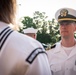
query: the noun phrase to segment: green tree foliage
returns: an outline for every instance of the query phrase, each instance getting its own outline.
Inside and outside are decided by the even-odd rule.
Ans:
[[[37,28],[35,23],[33,22],[33,18],[26,16],[28,17],[24,17],[23,21],[22,19],[23,26],[24,24],[23,28],[25,28],[32,27]]]
[[[52,21],[48,21],[49,25],[49,32],[51,33],[49,33],[51,37],[51,42],[49,43],[53,44],[59,41],[60,39],[59,29],[59,25],[56,21],[55,23],[55,19],[52,19]]]
[[[25,29],[29,27],[33,27],[33,28],[37,29],[36,25],[33,21],[33,18],[32,18],[28,16],[24,17],[23,18],[21,21],[23,25],[23,27],[21,28],[19,28],[19,32],[24,33],[22,32],[23,30],[24,29]]]
[[[53,20],[51,21],[47,19],[49,17],[47,16],[46,16],[45,12],[34,11],[36,12],[33,14],[33,18],[26,16],[25,16],[21,22],[22,22],[23,26],[23,28],[20,28],[20,32],[24,29],[30,27],[32,27],[38,29],[37,38],[37,40],[41,42],[42,43],[48,44],[47,43],[53,44],[58,41],[60,40],[59,30],[58,27],[59,29],[58,25],[59,26],[57,22],[55,22],[55,19],[51,19]]]
[[[39,30],[37,34],[37,40],[41,42],[42,43],[46,43],[44,44],[50,43],[51,39],[49,33],[47,33],[48,29],[48,21],[47,20],[48,16],[46,16],[45,12],[42,12],[42,13],[38,11],[36,11],[33,16],[33,19],[36,25],[40,27],[38,27]]]
[[[45,15],[45,12],[42,12],[42,13],[38,11],[34,11],[36,12],[33,14],[33,18],[35,25],[36,23],[37,28],[41,28],[46,31],[47,31],[47,20],[45,20],[49,17]]]
[[[38,31],[37,37],[37,41],[38,40],[42,43],[46,43],[44,44],[50,43],[51,39],[50,37],[51,37],[49,33],[39,33]]]

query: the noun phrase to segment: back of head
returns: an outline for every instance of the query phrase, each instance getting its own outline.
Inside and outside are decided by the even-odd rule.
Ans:
[[[16,10],[16,0],[0,0],[0,21],[2,21],[9,24],[10,23],[12,23],[13,25],[14,22]]]
[[[25,34],[32,37],[32,38],[36,39],[37,35],[36,34],[38,30],[33,28],[28,28],[23,30],[24,34]]]
[[[57,11],[55,15],[55,17],[58,22],[65,21],[72,21],[76,22],[76,10],[71,8],[62,8],[58,10]]]

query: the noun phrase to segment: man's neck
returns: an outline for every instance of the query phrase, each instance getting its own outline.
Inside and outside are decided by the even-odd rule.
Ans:
[[[62,45],[66,47],[71,47],[75,45],[76,43],[75,39],[67,39],[69,40],[62,39],[61,42]]]

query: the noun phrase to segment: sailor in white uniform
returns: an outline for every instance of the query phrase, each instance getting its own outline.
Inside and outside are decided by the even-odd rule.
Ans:
[[[0,75],[51,75],[50,68],[48,60],[47,55],[42,45],[36,40],[35,40],[32,38],[18,32],[13,30],[9,27],[10,23],[13,23],[14,16],[15,12],[14,14],[16,0],[0,0]]]
[[[60,33],[61,37],[61,41],[60,41],[53,45],[49,51],[47,51],[50,64],[50,68],[51,68],[52,75],[76,75],[76,41],[74,37],[74,33],[76,30],[76,10],[69,8],[63,8],[59,9],[56,13],[56,18],[59,24]]]
[[[23,32],[24,34],[29,36],[35,39],[37,38],[37,32],[38,30],[32,27],[28,27],[30,28],[23,29]]]

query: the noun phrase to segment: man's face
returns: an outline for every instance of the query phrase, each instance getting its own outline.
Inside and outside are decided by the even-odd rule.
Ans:
[[[61,37],[66,38],[70,38],[68,37],[74,36],[74,33],[76,29],[76,23],[74,22],[69,21],[66,21],[58,23],[60,24],[60,33]]]

